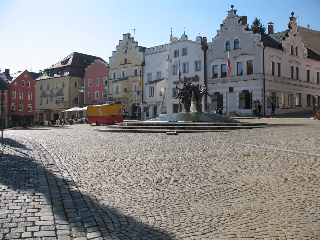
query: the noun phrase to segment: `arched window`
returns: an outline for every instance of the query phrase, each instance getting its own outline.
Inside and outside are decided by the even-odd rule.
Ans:
[[[240,44],[238,39],[235,39],[234,42],[234,48],[235,50],[240,48],[240,45],[238,44]]]
[[[230,41],[228,40],[226,43],[226,51],[230,51],[231,49]]]

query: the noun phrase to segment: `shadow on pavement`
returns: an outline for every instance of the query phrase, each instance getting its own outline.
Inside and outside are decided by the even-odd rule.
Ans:
[[[33,201],[24,203],[24,205],[33,205],[39,208],[38,213],[43,208],[52,207],[54,222],[52,217],[48,219],[47,225],[51,225],[64,224],[68,226],[69,231],[68,235],[72,237],[85,237],[90,238],[99,237],[117,239],[174,239],[169,234],[137,221],[131,217],[124,215],[116,210],[106,206],[102,206],[89,196],[80,193],[71,178],[60,172],[56,165],[45,161],[46,157],[39,151],[40,156],[30,156],[30,154],[21,154],[20,150],[7,148],[0,157],[0,200],[6,197],[7,192],[10,195],[13,189],[19,198],[24,199],[27,194]],[[25,146],[11,139],[7,138],[3,142],[10,147],[23,149],[34,153]],[[40,196],[45,196],[42,201],[38,200]],[[42,164],[37,163],[39,160]]]

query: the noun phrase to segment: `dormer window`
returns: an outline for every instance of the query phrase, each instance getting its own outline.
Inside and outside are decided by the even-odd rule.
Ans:
[[[226,51],[230,51],[231,49],[230,41],[228,40],[226,43]]]
[[[66,65],[68,63],[69,59],[69,58],[66,59],[61,62],[61,65]],[[86,62],[85,59],[84,61]]]
[[[291,55],[294,55],[294,47],[295,46],[291,45]]]
[[[48,72],[48,76],[51,76],[52,71],[50,70],[48,70],[47,74]]]
[[[240,48],[240,44],[238,39],[235,39],[234,42],[234,48],[235,50]]]

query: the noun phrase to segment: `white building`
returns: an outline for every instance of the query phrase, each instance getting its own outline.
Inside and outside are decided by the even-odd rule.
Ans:
[[[169,44],[163,45],[145,49],[145,65],[143,69],[143,114],[147,118],[153,118],[161,114],[167,114],[167,97],[166,95],[168,83],[168,70],[169,48]]]
[[[170,114],[179,112],[183,108],[179,103],[179,99],[175,99],[176,93],[177,93],[176,86],[182,88],[184,82],[191,82],[194,84],[199,84],[203,87],[204,80],[203,73],[203,51],[201,48],[201,38],[202,37],[198,36],[195,41],[188,40],[188,36],[184,33],[179,40],[177,37],[170,36],[169,53],[168,74],[167,101],[167,113]],[[179,81],[179,68],[181,72],[180,80],[182,81]]]
[[[277,33],[273,33],[273,26],[269,26],[270,34],[255,34],[251,31],[247,30],[248,25],[245,16],[238,16],[235,10],[231,9],[228,14],[216,36],[209,45],[207,62],[208,86],[209,93],[211,94],[211,109],[222,108],[224,113],[242,115],[252,115],[253,103],[258,100],[263,106],[263,113],[270,116],[271,102],[275,104],[277,109],[276,114],[285,113],[312,109],[312,100],[313,98],[319,107],[320,85],[320,55],[313,47],[320,44],[315,41],[310,41],[308,47],[304,44],[297,25],[294,17],[290,18],[289,29],[285,31]],[[312,34],[320,36],[319,32],[315,31],[302,28],[304,34],[307,35],[312,31]],[[231,72],[230,76],[228,76],[228,54],[230,60]]]

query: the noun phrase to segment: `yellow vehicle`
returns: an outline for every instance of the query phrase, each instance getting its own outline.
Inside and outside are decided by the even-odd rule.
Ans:
[[[88,123],[91,124],[95,123],[96,125],[105,124],[107,125],[112,124],[123,122],[123,105],[121,104],[107,104],[105,105],[99,105],[89,106],[87,107],[87,111]]]

